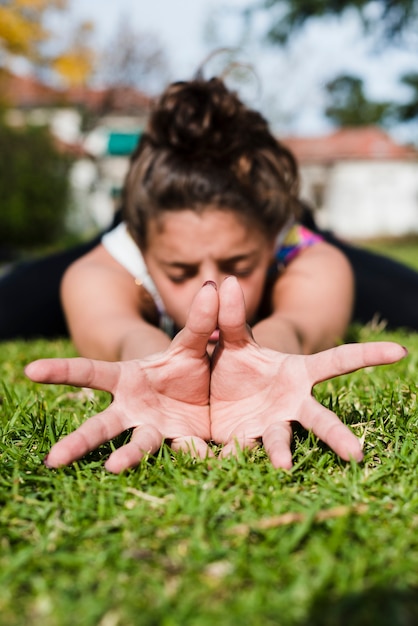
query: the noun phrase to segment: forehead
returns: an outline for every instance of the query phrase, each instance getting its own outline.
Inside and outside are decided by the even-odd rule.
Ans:
[[[157,218],[151,220],[148,224],[147,252],[154,251],[161,257],[199,257],[208,254],[215,257],[224,258],[238,254],[245,254],[253,252],[269,243],[266,235],[255,225],[243,219],[234,211],[208,208],[199,213],[188,209],[163,213]]]

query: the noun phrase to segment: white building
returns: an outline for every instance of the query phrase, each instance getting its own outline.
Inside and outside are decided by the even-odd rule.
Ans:
[[[316,218],[321,227],[332,230],[340,236],[350,239],[356,239],[404,235],[418,233],[418,151],[410,147],[397,144],[383,131],[375,127],[341,129],[327,136],[305,138],[297,137],[282,139],[283,143],[289,147],[299,162],[302,183],[301,194],[316,210]]]

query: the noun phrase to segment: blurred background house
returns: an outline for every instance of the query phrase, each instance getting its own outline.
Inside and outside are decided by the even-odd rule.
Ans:
[[[129,157],[136,145],[146,122],[152,101],[151,97],[131,87],[118,87],[99,90],[84,88],[55,89],[29,77],[9,74],[3,88],[9,102],[6,121],[14,127],[26,123],[47,125],[60,149],[71,154],[74,159],[70,174],[73,202],[69,217],[69,228],[74,232],[88,232],[106,227],[111,221],[129,163]],[[312,137],[279,137],[295,155],[300,166],[303,198],[314,207],[319,225],[349,239],[360,239],[391,236],[399,236],[418,233],[418,151],[412,147],[399,144],[377,126],[354,128],[343,128],[330,134]]]
[[[319,225],[349,239],[401,236],[418,233],[418,151],[411,146],[400,145],[381,129],[377,127],[342,128],[329,135],[305,138],[301,137],[283,138],[284,142],[295,155],[300,165],[302,184],[301,193],[303,198],[315,208],[315,214]]]

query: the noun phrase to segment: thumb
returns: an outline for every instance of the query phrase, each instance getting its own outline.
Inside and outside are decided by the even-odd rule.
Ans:
[[[211,281],[207,281],[201,288],[193,300],[187,319],[185,326],[174,339],[171,345],[188,349],[200,353],[205,353],[208,341],[211,335],[217,326],[219,303],[218,293],[216,284]]]
[[[246,312],[244,296],[240,285],[236,277],[230,276],[224,280],[220,288],[219,295],[219,306],[218,323],[221,334],[221,340],[225,342],[238,342],[251,340],[251,334],[248,328],[246,320]]]

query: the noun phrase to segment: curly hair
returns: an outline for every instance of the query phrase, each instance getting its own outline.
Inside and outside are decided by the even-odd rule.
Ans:
[[[244,220],[257,227],[269,237],[275,237],[291,216],[297,216],[299,206],[298,195],[298,171],[296,162],[290,151],[274,137],[262,115],[244,105],[234,92],[229,91],[219,78],[206,79],[198,78],[187,82],[177,82],[169,85],[156,104],[150,116],[147,127],[131,157],[130,168],[126,178],[123,194],[124,217],[133,238],[140,247],[146,247],[148,221],[169,211],[186,209],[200,211],[210,208],[234,211]]]

